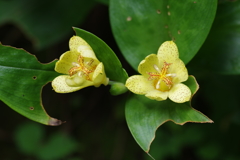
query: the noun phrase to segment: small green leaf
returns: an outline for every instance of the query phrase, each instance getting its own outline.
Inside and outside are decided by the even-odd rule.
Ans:
[[[115,54],[107,44],[99,38],[91,33],[84,30],[78,28],[74,28],[76,35],[82,38],[91,46],[100,62],[103,62],[106,74],[108,78],[113,81],[120,82],[125,84],[126,78],[127,80],[128,76],[125,70],[123,69],[121,64],[119,60]]]
[[[78,145],[76,141],[76,140],[73,139],[62,133],[58,132],[57,132],[50,137],[48,142],[46,142],[44,146],[43,146],[37,151],[36,152],[36,156],[37,154],[39,158],[43,160],[53,160],[62,159],[66,159],[66,155],[67,156],[72,153],[77,149]]]
[[[207,37],[215,15],[217,4],[217,0],[186,0],[182,1],[170,0],[150,0],[110,0],[110,17],[112,29],[116,40],[123,54],[132,67],[136,70],[139,63],[142,60],[148,55],[154,53],[156,54],[159,47],[164,41],[171,40],[175,41],[179,49],[180,57],[184,62],[186,64],[193,58]]]
[[[172,121],[177,124],[182,125],[188,122],[210,123],[214,122],[200,112],[196,110],[191,107],[190,102],[182,103],[174,103],[168,99],[164,101],[157,101],[149,99],[144,96],[134,95],[127,100],[125,111],[127,123],[130,130],[132,134],[136,141],[143,150],[148,153],[150,149],[150,146],[155,137],[155,133],[158,127],[164,123],[168,121]],[[198,87],[194,77],[190,76],[188,80],[184,83],[189,86],[190,89],[193,94],[197,91]]]
[[[23,153],[29,155],[35,155],[36,151],[40,149],[44,135],[44,130],[42,125],[35,123],[31,122],[27,122],[19,126],[17,130],[15,132],[15,142],[19,150]]]
[[[0,44],[0,77],[1,81],[0,88],[0,99],[11,108],[17,112],[30,119],[47,125],[60,125],[62,122],[49,116],[44,109],[42,105],[41,98],[41,91],[43,86],[57,76],[59,74],[54,71],[55,61],[51,63],[47,64],[42,64],[37,61],[36,57],[28,53],[22,49],[17,49],[9,46],[5,46]]]
[[[114,82],[111,81],[109,82],[111,86],[110,93],[113,95],[119,95],[124,93],[128,91],[128,90],[125,85],[124,83]]]
[[[199,86],[194,76],[189,76],[188,80],[184,82],[183,83],[189,87],[191,91],[192,95],[192,96],[196,93],[199,88]]]

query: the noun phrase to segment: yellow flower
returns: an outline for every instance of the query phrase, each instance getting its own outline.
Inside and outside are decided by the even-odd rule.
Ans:
[[[89,86],[93,86],[98,87],[102,84],[107,85],[109,80],[106,76],[103,63],[99,61],[96,57],[94,52],[88,43],[81,38],[77,36],[73,36],[70,40],[69,43],[70,51],[68,51],[61,55],[61,56],[58,62],[56,63],[55,67],[55,71],[66,75],[61,75],[55,78],[52,83],[52,86],[55,91],[59,93],[67,93],[76,91]]]
[[[140,63],[138,67],[138,72],[143,75],[135,75],[128,78],[126,82],[126,87],[131,91],[136,94],[144,95],[149,98],[160,101],[165,100],[169,97],[173,101],[177,103],[183,103],[190,100],[191,96],[191,92],[189,88],[185,85],[181,83],[188,79],[188,72],[183,62],[179,59],[179,55],[178,50],[176,44],[172,41],[165,41],[160,47],[157,54],[152,54],[148,56],[142,61]]]

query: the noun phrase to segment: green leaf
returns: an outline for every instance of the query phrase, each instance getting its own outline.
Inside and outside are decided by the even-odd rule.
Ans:
[[[240,17],[240,1],[236,1],[230,2],[228,1],[224,3],[219,3],[217,14],[211,30],[209,35],[207,39],[197,55],[190,64],[190,68],[194,68],[193,72],[203,72],[201,71],[210,72],[214,72],[222,74],[240,74],[240,49],[239,45],[240,39],[240,25],[239,21]]]
[[[183,83],[189,87],[191,91],[192,95],[192,98],[193,96],[197,91],[199,88],[199,86],[194,76],[189,76],[188,80],[184,82]]]
[[[207,36],[215,16],[217,4],[217,0],[187,0],[181,1],[171,0],[165,1],[167,0],[141,0],[143,1],[135,0],[110,0],[110,17],[112,29],[116,40],[122,52],[126,59],[136,71],[139,63],[142,60],[148,55],[152,53],[157,53],[158,48],[164,41],[173,40],[177,45],[180,53],[180,57],[186,64],[193,58],[203,43]]]
[[[17,130],[15,132],[15,142],[19,150],[23,153],[29,155],[35,155],[36,151],[39,150],[44,136],[44,130],[42,125],[36,123],[28,122],[19,126]]]
[[[22,153],[26,155],[30,155],[33,157],[37,157],[37,159],[45,160],[66,159],[66,155],[67,156],[72,153],[78,148],[78,150],[81,150],[80,146],[77,142],[77,141],[66,135],[60,132],[53,133],[46,141],[45,131],[42,125],[41,125],[37,123],[28,122],[19,126],[17,130],[15,132],[15,142],[18,148]]]
[[[71,27],[75,25],[79,25],[84,19],[87,14],[94,5],[95,4],[94,0],[73,0],[69,1],[63,0],[53,1],[33,0],[35,1],[29,0],[13,0],[9,1],[0,1],[0,24],[8,22],[13,23],[17,25],[26,33],[29,38],[33,40],[35,46],[39,49],[47,47],[63,38],[67,35],[71,33]]]
[[[41,91],[43,86],[57,76],[59,74],[54,71],[55,61],[51,63],[47,64],[42,64],[37,61],[36,57],[28,53],[22,49],[17,49],[9,46],[5,46],[0,44],[0,77],[1,81],[0,88],[0,99],[11,108],[17,112],[30,119],[47,125],[60,125],[62,122],[49,116],[44,109],[42,105],[41,98]]]
[[[72,153],[76,150],[78,146],[77,141],[68,136],[64,134],[59,132],[54,134],[50,137],[48,142],[37,151],[36,153],[40,159],[44,160],[48,160],[67,159],[63,157],[65,157]]]
[[[103,62],[106,74],[108,78],[113,81],[121,82],[125,84],[126,78],[127,80],[128,76],[126,72],[122,67],[121,63],[115,54],[112,50],[106,43],[96,36],[91,33],[84,30],[78,28],[74,28],[76,35],[82,38],[91,46],[100,62]]]
[[[130,130],[132,134],[136,141],[143,150],[148,153],[150,149],[150,146],[155,137],[155,133],[158,127],[164,123],[168,121],[172,121],[177,124],[182,125],[188,122],[210,123],[214,122],[200,112],[192,108],[190,102],[182,103],[174,103],[168,99],[164,101],[157,101],[149,99],[144,96],[134,95],[127,100],[125,111],[127,123]],[[193,95],[198,89],[198,85],[196,82],[194,77],[190,76],[188,80],[184,84],[188,85]]]

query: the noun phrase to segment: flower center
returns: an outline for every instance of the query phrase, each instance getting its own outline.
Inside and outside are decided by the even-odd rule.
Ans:
[[[76,74],[80,77],[85,77],[86,80],[91,80],[91,78],[90,74],[95,71],[97,64],[96,66],[96,61],[94,59],[88,58],[84,58],[83,56],[79,55],[78,59],[78,63],[74,62],[73,63],[74,68],[73,66],[69,71],[68,70],[70,76],[72,76]]]
[[[164,62],[162,69],[160,70],[157,65],[153,65],[154,69],[158,72],[148,72],[149,76],[148,80],[152,80],[154,81],[153,83],[156,90],[157,88],[157,90],[165,92],[165,91],[169,91],[173,85],[172,79],[177,75],[174,73],[168,73],[168,70],[170,66],[173,63],[170,63]]]

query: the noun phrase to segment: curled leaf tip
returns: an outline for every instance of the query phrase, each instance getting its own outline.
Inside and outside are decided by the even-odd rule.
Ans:
[[[50,118],[48,122],[48,125],[53,126],[58,126],[62,124],[63,122],[60,120],[54,118]]]

